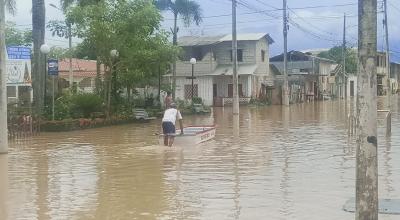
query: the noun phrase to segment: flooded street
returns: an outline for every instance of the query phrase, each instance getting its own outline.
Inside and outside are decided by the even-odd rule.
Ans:
[[[348,137],[347,126],[348,102],[328,101],[294,105],[289,108],[278,106],[251,108],[241,108],[239,129],[233,129],[237,124],[232,120],[231,109],[216,108],[211,116],[183,116],[185,125],[199,125],[214,124],[218,126],[215,140],[196,146],[187,146],[168,148],[159,146],[155,135],[160,129],[160,120],[145,124],[135,124],[63,133],[46,133],[34,138],[10,143],[10,154],[0,156],[0,219],[20,220],[75,219],[183,219],[284,219],[317,220],[324,219],[341,220],[354,219],[354,214],[343,211],[343,204],[355,195],[355,139]],[[386,139],[384,124],[379,122],[379,198],[400,199],[400,122],[399,103],[395,96],[392,100],[392,136]],[[380,215],[381,220],[392,220],[400,218],[394,215]],[[385,108],[381,102],[380,109]]]

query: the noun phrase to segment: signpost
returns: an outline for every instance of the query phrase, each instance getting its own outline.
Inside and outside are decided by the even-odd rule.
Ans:
[[[54,122],[55,116],[54,106],[55,100],[55,77],[58,76],[59,71],[58,70],[58,60],[56,59],[48,59],[47,66],[47,71],[49,76],[52,76],[52,82],[53,80],[52,89],[52,119]]]

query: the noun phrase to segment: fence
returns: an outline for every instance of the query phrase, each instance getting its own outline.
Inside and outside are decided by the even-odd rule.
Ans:
[[[38,135],[40,132],[40,123],[38,119],[33,117],[29,115],[23,115],[21,116],[13,117],[9,117],[8,120],[8,138],[10,139],[23,138]]]

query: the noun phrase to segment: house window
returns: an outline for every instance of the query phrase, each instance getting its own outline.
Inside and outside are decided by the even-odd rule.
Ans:
[[[243,49],[238,49],[237,52],[237,61],[239,62],[243,62]],[[230,50],[230,54],[231,62],[233,62],[233,55],[232,50]]]
[[[188,85],[184,85],[184,95],[185,99],[191,99],[192,97],[192,85],[190,84]],[[194,84],[193,89],[193,97],[198,97],[198,85],[196,84]]]
[[[200,47],[193,47],[192,52],[192,57],[196,58],[196,60],[200,61],[202,60],[204,56],[202,50],[202,48]]]
[[[7,97],[16,97],[16,86],[7,86]]]
[[[265,57],[266,51],[265,50],[261,50],[261,56],[262,62],[265,62]]]

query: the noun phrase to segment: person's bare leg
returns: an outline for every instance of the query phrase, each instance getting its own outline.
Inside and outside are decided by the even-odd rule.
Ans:
[[[164,135],[164,146],[168,146],[168,136],[166,135]]]
[[[173,147],[172,146],[174,142],[174,136],[170,136],[169,141],[169,147]]]

